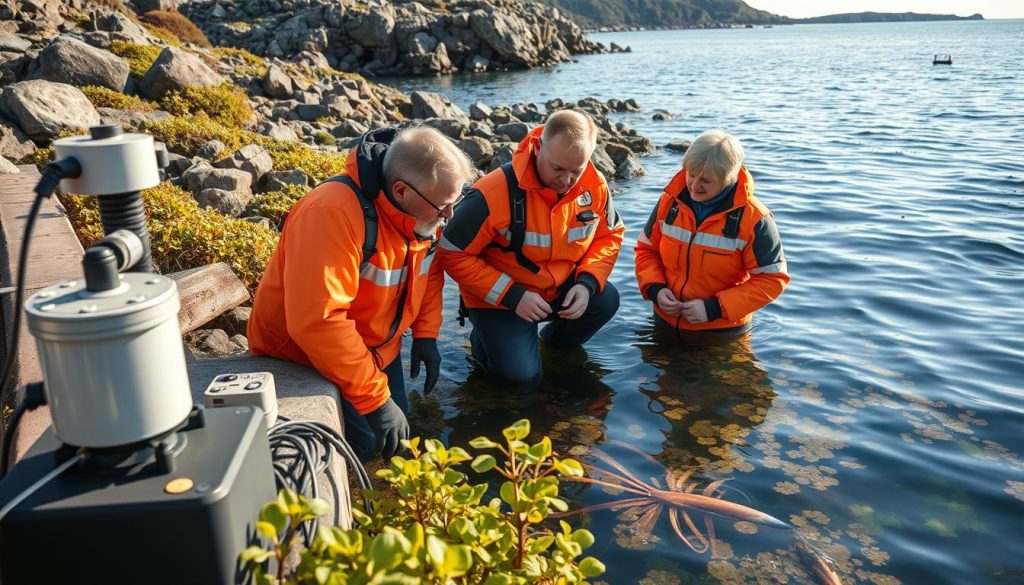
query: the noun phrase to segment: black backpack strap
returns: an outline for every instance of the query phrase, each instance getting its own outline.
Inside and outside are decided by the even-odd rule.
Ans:
[[[519,184],[510,161],[500,166],[506,177],[507,188],[509,199],[511,218],[509,227],[510,233],[510,245],[501,249],[515,253],[518,264],[536,274],[540,272],[540,267],[525,256],[522,249],[525,241],[526,229],[526,194]]]
[[[729,212],[725,226],[723,230],[723,236],[732,239],[737,238],[739,232],[741,220],[744,212],[745,206],[742,206]]]
[[[353,191],[357,198],[363,213],[365,230],[364,242],[362,248],[362,257],[361,266],[367,263],[372,256],[377,252],[376,248],[378,227],[378,217],[376,209],[371,198],[367,197],[359,185],[350,177],[346,175],[339,175],[334,177],[329,178],[324,182],[338,182],[346,185]]]

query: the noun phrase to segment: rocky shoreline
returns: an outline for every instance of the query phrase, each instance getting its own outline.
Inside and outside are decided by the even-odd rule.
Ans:
[[[116,122],[129,131],[148,132],[167,144],[171,157],[167,181],[158,189],[165,228],[173,231],[179,209],[194,209],[208,223],[224,222],[238,249],[181,250],[168,270],[225,260],[252,291],[262,271],[260,254],[237,258],[257,244],[266,256],[290,207],[307,189],[344,168],[345,154],[363,132],[388,125],[426,124],[439,130],[466,151],[481,174],[511,159],[519,141],[552,112],[569,106],[589,112],[600,126],[599,146],[591,160],[610,181],[643,175],[640,157],[655,150],[650,141],[610,115],[641,110],[635,100],[585,98],[571,103],[557,99],[541,104],[474,104],[465,112],[440,94],[417,91],[408,94],[333,67],[327,55],[304,48],[291,59],[263,58],[244,50],[187,43],[129,13],[86,5],[39,2],[16,11],[0,9],[0,91],[0,172],[18,172],[14,162],[44,164],[52,156],[48,145],[57,137],[83,133],[91,125]],[[231,336],[210,330],[190,333],[190,343],[198,355],[218,355],[245,350],[243,309],[228,316],[232,324],[222,326]],[[79,218],[86,212],[72,199],[63,200],[81,240],[96,235]],[[411,7],[407,4],[395,8],[396,14]],[[208,243],[199,241],[190,245],[201,248]],[[188,208],[178,208],[188,198]]]

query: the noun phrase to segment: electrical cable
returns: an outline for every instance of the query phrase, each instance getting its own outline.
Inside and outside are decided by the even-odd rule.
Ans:
[[[0,394],[4,393],[13,377],[18,350],[28,257],[29,245],[39,211],[44,200],[52,196],[62,179],[78,177],[81,173],[81,166],[75,158],[70,157],[49,163],[43,170],[42,175],[35,188],[35,197],[27,217],[21,243],[15,288],[15,292],[11,340],[0,376]],[[7,439],[7,427],[4,433],[5,440],[0,445],[0,453],[3,453],[3,467],[0,467],[0,478],[6,472],[7,454],[10,445]],[[9,426],[13,428],[18,421],[12,418]],[[13,429],[10,434],[13,438]],[[16,404],[15,411],[19,409]]]
[[[81,451],[69,459],[38,480],[9,501],[0,511],[0,521],[13,509],[49,482],[60,475],[65,471],[83,460],[87,457],[87,452]]]
[[[329,469],[335,452],[341,455],[347,463],[362,490],[372,489],[372,484],[365,468],[343,436],[326,424],[310,420],[294,421],[279,415],[278,422],[268,432],[276,484],[279,489],[289,489],[313,498],[318,498],[320,493],[319,475]],[[335,509],[333,514],[336,522],[341,514],[340,489],[333,476],[328,471],[327,476],[334,494]],[[307,546],[311,546],[319,523],[315,520],[302,528]],[[368,514],[372,511],[372,501],[363,493],[363,505]]]
[[[6,475],[9,465],[11,447],[17,427],[24,413],[47,404],[43,382],[34,382],[24,386],[24,395],[15,399],[16,407],[4,430],[2,439],[0,457],[0,479]]]

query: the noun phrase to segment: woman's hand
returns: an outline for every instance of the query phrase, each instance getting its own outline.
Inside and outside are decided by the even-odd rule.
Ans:
[[[663,288],[657,293],[656,300],[659,307],[665,312],[670,315],[675,316],[679,315],[683,305],[668,288]]]

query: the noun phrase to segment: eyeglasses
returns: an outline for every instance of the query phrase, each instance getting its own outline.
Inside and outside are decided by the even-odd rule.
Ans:
[[[450,209],[454,210],[463,200],[465,196],[463,191],[456,200],[449,204],[439,207],[426,197],[417,189],[406,180],[400,179],[401,181],[435,210],[436,215],[440,217],[445,210]]]

